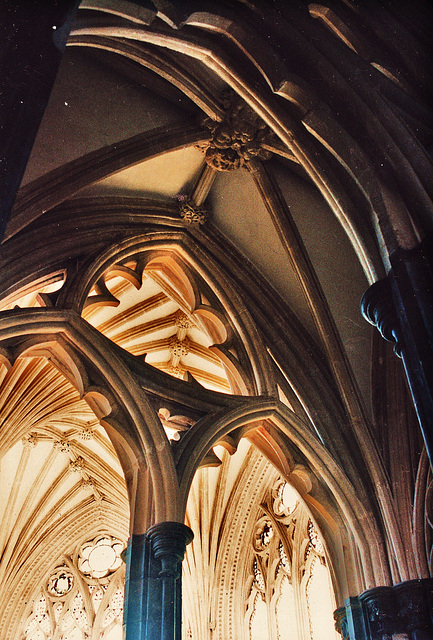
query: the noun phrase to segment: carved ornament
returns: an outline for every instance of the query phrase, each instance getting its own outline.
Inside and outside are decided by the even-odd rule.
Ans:
[[[94,436],[94,434],[93,429],[89,428],[84,428],[79,434],[79,438],[84,441],[90,441]]]
[[[29,448],[30,449],[34,448],[37,444],[37,438],[34,434],[30,434],[23,438],[22,439],[22,443],[25,448]]]
[[[181,202],[179,208],[180,215],[183,221],[186,225],[193,226],[203,225],[207,221],[209,217],[209,212],[207,208],[200,206],[195,205],[191,202],[185,201],[187,202]]]
[[[192,322],[188,316],[184,313],[182,311],[178,311],[176,314],[175,322],[177,330],[178,329],[189,329],[193,327],[194,326]]]
[[[54,448],[62,453],[69,453],[70,451],[70,443],[66,441],[62,440],[59,440],[54,442]]]
[[[69,471],[73,473],[78,473],[82,471],[85,467],[85,461],[83,457],[79,456],[74,460],[69,463]]]
[[[190,349],[190,342],[187,338],[181,341],[177,336],[173,336],[170,342],[170,352],[173,358],[180,358],[185,356],[189,353]]]
[[[247,104],[234,94],[230,93],[224,96],[223,103],[225,114],[221,122],[217,122],[207,118],[204,123],[211,131],[212,138],[205,152],[205,159],[208,165],[218,171],[231,171],[240,167],[245,163],[255,158],[265,160],[270,158],[271,152],[264,148],[263,145],[270,142],[274,135],[263,121]]]

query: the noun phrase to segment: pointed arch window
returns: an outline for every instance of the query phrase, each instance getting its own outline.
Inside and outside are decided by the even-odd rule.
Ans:
[[[258,515],[252,539],[253,557],[251,568],[251,586],[247,606],[249,640],[306,640],[329,640],[336,637],[333,618],[334,605],[329,572],[326,562],[324,545],[306,509],[295,490],[286,483],[280,481],[262,505]]]
[[[73,559],[65,557],[64,565],[53,568],[48,578],[33,600],[33,606],[23,626],[20,640],[121,640],[123,616],[125,571],[120,559],[120,553],[124,546],[122,542],[110,536],[104,535],[88,541],[81,546]]]
[[[309,574],[305,589],[306,598],[311,640],[328,640],[335,632],[333,621],[327,612],[332,611],[333,607],[329,585],[329,576],[328,571],[320,556],[314,554],[310,563],[308,574]]]

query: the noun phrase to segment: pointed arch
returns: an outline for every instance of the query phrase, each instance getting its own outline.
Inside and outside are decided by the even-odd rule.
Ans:
[[[75,312],[42,309],[5,312],[0,333],[0,340],[22,338],[32,335],[35,342],[39,339],[41,343],[46,343],[46,336],[60,336],[74,352],[93,377],[100,381],[100,387],[106,391],[115,403],[112,407],[113,416],[105,419],[118,432],[117,447],[121,441],[126,452],[122,460],[128,460],[129,468],[124,469],[126,477],[132,476],[134,467],[149,470],[155,499],[155,518],[176,520],[180,517],[177,508],[177,500],[172,499],[177,495],[177,478],[169,448],[169,444],[161,425],[137,383],[133,380],[127,367],[111,353],[108,341],[100,334],[81,319]],[[146,529],[150,523],[136,523],[138,527]],[[128,458],[132,452],[134,457]]]
[[[202,419],[182,439],[177,450],[177,463],[182,499],[186,505],[189,490],[195,471],[208,451],[228,434],[234,431],[241,432],[244,438],[263,424],[274,427],[288,437],[290,452],[303,461],[314,489],[303,493],[303,497],[315,513],[336,568],[351,564],[356,565],[356,551],[351,549],[352,561],[347,558],[342,562],[342,544],[334,518],[348,534],[353,536],[362,558],[364,589],[374,584],[388,584],[390,580],[389,568],[386,562],[385,543],[370,499],[351,483],[344,470],[314,436],[308,426],[279,401],[262,398],[250,398],[247,403],[230,411],[223,411]],[[344,569],[336,578],[342,593],[347,593],[347,576]],[[301,483],[294,477],[297,487],[302,490]],[[280,467],[280,471],[287,476],[287,470]]]

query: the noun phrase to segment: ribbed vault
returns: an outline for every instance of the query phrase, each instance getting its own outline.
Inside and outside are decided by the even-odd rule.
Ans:
[[[46,358],[24,357],[18,359],[9,372],[3,364],[1,371],[0,395],[2,422],[0,445],[1,456],[0,487],[1,530],[0,539],[1,601],[8,604],[2,608],[1,625],[11,639],[18,637],[18,627],[24,619],[30,599],[57,564],[62,564],[64,554],[73,554],[77,545],[104,531],[119,538],[126,544],[129,525],[129,507],[123,473],[113,446],[88,405],[73,387]]]
[[[243,638],[234,610],[236,597],[245,602],[245,578],[237,559],[249,543],[255,506],[278,475],[296,484],[326,542],[337,602],[364,589],[427,576],[431,568],[431,481],[400,364],[360,315],[359,301],[366,288],[387,273],[394,250],[411,251],[432,228],[430,147],[433,135],[425,99],[431,94],[426,45],[430,37],[421,1],[406,11],[391,3],[328,2],[170,1],[83,0],[0,249],[0,360],[0,413],[0,519],[0,600],[8,602],[0,620],[12,640],[29,595],[45,577],[50,564],[102,530],[125,541],[128,533],[143,534],[152,523],[167,520],[182,521],[189,493],[187,520],[197,536],[186,554],[186,610],[193,638]],[[214,454],[222,443],[230,453]],[[254,443],[247,452],[244,437]]]

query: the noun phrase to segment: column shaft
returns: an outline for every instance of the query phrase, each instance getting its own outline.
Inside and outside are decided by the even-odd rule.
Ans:
[[[125,607],[124,624],[126,640],[181,640],[181,566],[186,546],[192,539],[192,531],[183,524],[175,522],[163,522],[151,527],[146,534],[131,537],[126,556],[127,562],[127,575],[125,589]]]
[[[364,295],[361,305],[364,316],[379,329],[384,338],[396,343],[395,351],[402,357],[409,386],[431,465],[433,464],[433,270],[432,265],[433,237],[431,236],[414,249],[397,251],[390,257],[392,268],[387,277],[371,286]]]

